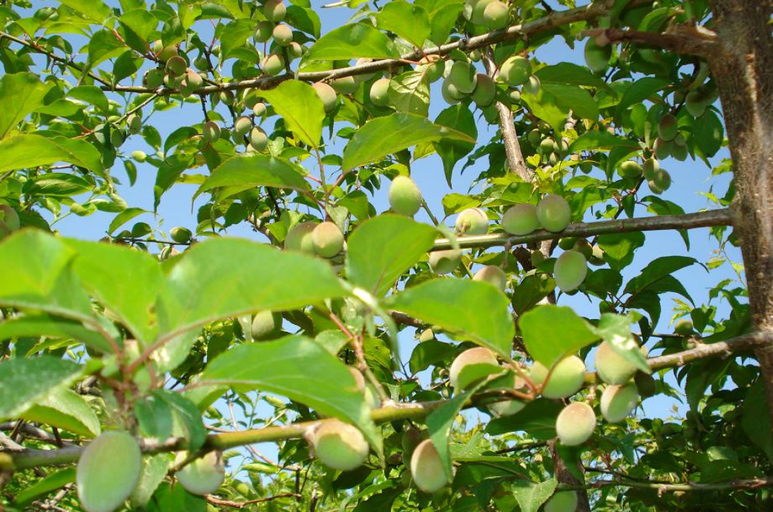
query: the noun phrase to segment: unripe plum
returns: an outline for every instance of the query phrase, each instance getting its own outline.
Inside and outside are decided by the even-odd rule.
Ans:
[[[472,382],[460,382],[459,379],[460,374],[464,368],[471,365],[481,366],[481,374],[498,372],[500,368],[495,354],[487,348],[483,347],[476,347],[464,351],[457,356],[452,363],[449,370],[449,380],[451,384],[455,389],[460,385],[470,384]]]
[[[285,61],[282,55],[272,53],[268,55],[263,59],[261,63],[261,67],[264,73],[270,76],[275,76],[280,74],[285,68]]]
[[[237,118],[234,124],[234,134],[239,137],[246,135],[252,127],[252,122],[250,118],[245,116],[240,116],[242,117]]]
[[[337,98],[336,91],[328,84],[322,82],[318,82],[312,85],[318,96],[322,101],[326,113],[330,113],[335,109],[337,102]]]
[[[595,363],[596,371],[601,380],[608,384],[618,385],[626,383],[633,377],[636,372],[636,367],[626,359],[615,351],[610,344],[606,342],[602,342],[599,346],[595,355]]]
[[[212,143],[218,140],[221,134],[221,130],[219,126],[216,122],[212,121],[208,121],[203,124],[202,129],[202,134],[205,141],[209,143]]]
[[[215,493],[225,480],[225,470],[221,452],[214,451],[210,451],[202,457],[194,460],[185,466],[176,473],[176,477],[179,482],[186,490],[192,494],[200,496]],[[189,456],[187,452],[179,452],[176,458],[176,464],[182,463]]]
[[[559,232],[564,230],[571,222],[571,210],[567,201],[561,196],[550,194],[540,200],[537,206],[536,211],[537,217],[542,227],[547,230],[553,232]]]
[[[457,268],[461,261],[461,250],[448,249],[450,250],[436,251],[431,252],[429,256],[429,264],[434,273],[441,274],[445,274],[453,272]]]
[[[142,126],[142,119],[139,115],[135,114],[130,114],[127,119],[126,122],[128,129],[131,134],[137,134],[141,132]]]
[[[508,233],[515,235],[526,235],[531,233],[540,227],[540,223],[537,217],[537,210],[535,205],[529,204],[520,204],[510,207],[504,214],[502,220],[502,228]]]
[[[456,231],[461,234],[468,235],[477,235],[486,234],[488,230],[488,225],[489,221],[485,211],[479,208],[469,208],[462,211],[457,217],[455,224]]]
[[[592,408],[587,404],[583,402],[573,402],[564,408],[559,414],[556,421],[556,432],[559,439],[563,445],[570,446],[576,446],[581,444],[588,440],[592,435],[596,425],[596,416]]]
[[[185,243],[189,242],[192,236],[192,232],[188,229],[183,227],[175,227],[170,230],[170,236],[173,241],[180,243]]]
[[[412,456],[417,446],[421,443],[423,439],[421,431],[411,425],[405,431],[402,436],[401,443],[403,450],[403,460],[407,462]]]
[[[520,86],[527,82],[531,74],[531,65],[528,59],[520,56],[513,56],[506,60],[502,65],[500,69],[499,76],[502,80],[511,86]]]
[[[369,452],[369,446],[361,432],[355,427],[336,419],[324,421],[314,432],[311,437],[315,454],[323,464],[333,469],[348,471],[358,468],[363,464]]]
[[[394,179],[390,185],[388,195],[391,208],[397,213],[411,217],[415,215],[420,209],[422,202],[422,196],[420,190],[412,179],[407,176],[399,175]]]
[[[651,191],[656,194],[660,194],[667,190],[671,185],[671,176],[666,170],[661,169],[654,173],[653,179],[649,180],[648,183]]]
[[[275,338],[281,331],[282,325],[282,315],[279,313],[266,310],[255,314],[251,323],[251,335],[254,340],[262,341],[263,340]]]
[[[674,116],[670,114],[665,114],[661,119],[658,125],[658,137],[666,141],[672,141],[677,136],[678,132],[678,124],[677,120]]]
[[[291,61],[295,59],[299,58],[303,55],[304,51],[304,47],[300,43],[293,41],[287,47],[287,53],[288,57]]]
[[[139,480],[141,469],[141,454],[139,445],[135,438],[125,431],[105,431],[85,447],[77,464],[76,477],[77,491],[81,506],[88,512],[111,512],[121,506],[131,494]]]
[[[503,292],[505,291],[507,283],[507,275],[500,267],[493,265],[488,265],[479,270],[473,277],[473,280],[487,282],[495,286]]]
[[[424,75],[428,83],[434,83],[442,77],[445,69],[445,62],[435,55],[425,57],[421,60],[419,65],[416,67],[416,71],[424,73]]]
[[[478,107],[486,107],[494,103],[496,96],[496,84],[487,74],[478,73],[476,79],[476,85],[471,97],[472,99]]]
[[[159,61],[164,62],[168,61],[171,58],[178,55],[178,51],[176,46],[172,45],[164,47],[161,40],[155,40],[151,45],[151,49],[157,57]]]
[[[659,162],[655,157],[645,160],[642,168],[642,172],[645,179],[650,180],[654,179],[655,173],[660,170]]]
[[[708,105],[707,104],[702,94],[698,91],[691,91],[686,95],[685,102],[685,107],[689,113],[695,117],[699,117],[703,116]]]
[[[604,418],[611,423],[617,423],[624,420],[635,408],[639,400],[639,396],[637,386],[632,382],[621,386],[619,385],[611,385],[606,388],[603,393],[600,402],[600,409]]]
[[[538,95],[541,87],[541,83],[538,77],[534,75],[531,75],[528,80],[522,87],[523,92],[533,95]]]
[[[486,27],[491,30],[496,30],[501,29],[507,26],[509,21],[508,10],[508,5],[498,0],[494,0],[485,7],[483,16]]]
[[[675,332],[683,336],[690,336],[694,333],[693,330],[694,328],[693,323],[691,320],[683,318],[676,322],[675,327]]]
[[[282,1],[283,0],[269,0],[264,4],[263,9],[263,13],[267,20],[271,22],[280,22],[285,18],[286,14],[286,8]]]
[[[469,94],[474,91],[476,84],[476,79],[475,68],[467,61],[460,60],[453,63],[447,78],[455,87],[460,93]]]
[[[671,154],[673,147],[673,141],[667,141],[657,136],[653,146],[653,151],[657,159],[662,160],[668,158]]]
[[[526,405],[526,401],[515,399],[510,400],[505,400],[493,403],[487,406],[494,417],[502,417],[511,416],[521,411]],[[490,389],[494,390],[501,389],[522,390],[525,386],[525,382],[513,373],[507,373],[501,380],[506,386],[493,385]],[[495,382],[500,382],[498,378]]]
[[[441,88],[441,93],[444,100],[451,105],[457,104],[464,98],[464,94],[458,91],[453,83],[447,77],[443,82]]]
[[[255,127],[250,131],[249,142],[251,147],[257,151],[261,152],[265,150],[268,146],[268,139],[267,135],[263,129],[259,127]]]
[[[354,94],[357,90],[359,85],[353,76],[344,77],[333,79],[330,83],[331,87],[338,93],[346,95]]]
[[[387,106],[389,103],[389,98],[388,93],[391,81],[389,78],[382,78],[375,81],[371,86],[369,95],[372,103],[377,106]]]
[[[485,8],[495,0],[467,0],[463,9],[463,13],[466,19],[476,25],[485,25]]]
[[[536,385],[540,385],[544,383],[546,378],[548,378],[547,384],[545,383],[541,393],[545,398],[566,398],[575,394],[582,388],[584,381],[586,368],[584,362],[577,356],[571,355],[561,360],[555,364],[553,370],[548,379],[549,368],[539,362],[535,362],[530,371],[530,377]]]
[[[257,102],[259,103],[255,103],[253,107],[252,106],[253,114],[256,116],[262,116],[266,113],[267,109],[266,105],[262,102]]]
[[[633,160],[629,160],[622,163],[619,168],[619,173],[622,177],[629,178],[639,178],[642,174],[643,169],[641,165],[637,162]]]
[[[437,451],[431,440],[428,439],[421,442],[415,449],[411,458],[410,468],[414,483],[416,484],[417,488],[426,493],[435,493],[450,483],[446,476],[443,464]]]
[[[262,21],[257,24],[257,26],[254,37],[256,42],[261,43],[268,42],[271,38],[274,28],[274,24],[269,21]]]
[[[285,249],[290,250],[299,251],[310,254],[314,254],[314,247],[312,241],[312,233],[318,224],[314,222],[304,222],[294,225],[288,232],[285,239],[284,244]]]
[[[163,84],[164,76],[163,72],[159,69],[150,69],[144,74],[143,82],[145,86],[154,89],[159,87]]]
[[[640,396],[643,398],[648,398],[655,395],[657,392],[656,382],[652,375],[639,371],[637,371],[634,378],[636,386]]]
[[[291,29],[288,25],[284,24],[279,24],[273,29],[272,36],[275,42],[280,46],[288,46],[293,40],[293,33]]]
[[[143,151],[139,150],[134,150],[131,155],[133,159],[140,163],[145,162],[147,158],[147,154]]]
[[[342,251],[344,243],[344,238],[343,234],[336,224],[332,222],[327,221],[321,223],[314,228],[311,235],[311,240],[315,253],[325,258],[331,258],[336,256]]]
[[[570,250],[561,254],[557,260],[554,267],[554,275],[557,286],[564,292],[570,292],[576,290],[583,282],[587,274],[587,261],[584,255],[578,251]]]
[[[598,74],[602,73],[606,70],[612,54],[612,48],[608,45],[601,47],[594,38],[589,38],[586,43],[584,51],[584,55],[587,66],[593,71]]]
[[[168,74],[174,77],[181,77],[186,71],[187,67],[187,63],[183,57],[179,56],[174,56],[169,59],[166,63],[165,69]]]
[[[576,491],[560,491],[553,494],[544,506],[544,512],[575,512],[578,504],[578,497]]]

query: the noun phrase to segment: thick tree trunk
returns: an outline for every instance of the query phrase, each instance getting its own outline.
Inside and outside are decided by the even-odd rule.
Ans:
[[[715,21],[713,28],[717,32],[721,51],[709,59],[712,74],[718,85],[734,169],[736,192],[733,208],[735,212],[735,232],[741,246],[754,324],[760,330],[773,332],[773,40],[769,23],[773,6],[773,2],[766,0],[710,0]],[[773,344],[765,343],[757,348],[756,352],[765,381],[770,412],[773,420]]]

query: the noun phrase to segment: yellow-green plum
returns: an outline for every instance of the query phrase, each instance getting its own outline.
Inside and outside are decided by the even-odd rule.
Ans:
[[[476,80],[476,85],[471,97],[477,106],[481,108],[486,107],[494,103],[496,96],[496,84],[487,74],[478,73]]]
[[[213,121],[208,121],[203,124],[202,129],[202,135],[205,141],[209,143],[212,143],[218,140],[221,134],[221,129],[217,123]]]
[[[261,102],[257,102],[251,107],[254,115],[259,117],[264,115],[266,113],[267,109],[265,103]]]
[[[571,222],[571,210],[567,201],[561,196],[550,194],[540,200],[536,209],[536,214],[541,226],[545,229],[552,232],[559,232],[564,230]]]
[[[665,114],[661,119],[657,127],[658,131],[658,137],[666,141],[670,141],[674,140],[678,133],[678,123],[676,117],[670,114]]]
[[[540,227],[540,223],[537,216],[537,210],[535,205],[525,203],[512,206],[504,213],[502,220],[502,228],[508,233],[515,235],[526,235],[531,233]]]
[[[691,91],[686,95],[685,102],[685,107],[689,113],[695,117],[699,117],[703,116],[708,105],[705,99],[702,94],[698,91]]]
[[[141,116],[133,113],[133,114],[129,115],[126,120],[126,124],[128,129],[131,134],[137,134],[141,132],[142,126],[142,120]]]
[[[192,236],[192,232],[188,229],[183,227],[175,227],[170,230],[170,236],[173,241],[180,243],[185,243],[189,242]]]
[[[251,334],[253,339],[258,341],[275,338],[281,331],[282,325],[282,316],[280,313],[267,310],[255,314],[251,323]]]
[[[562,444],[568,446],[576,446],[582,444],[588,440],[592,435],[596,425],[596,416],[592,408],[587,404],[583,402],[572,402],[563,409],[559,414],[556,421],[556,432],[559,439]]]
[[[293,40],[287,47],[287,53],[288,57],[291,61],[300,58],[304,54],[305,48],[299,43]]]
[[[584,282],[588,270],[587,265],[587,261],[584,255],[578,251],[570,250],[561,254],[557,260],[554,267],[554,277],[557,285],[562,292],[570,292],[575,290]]]
[[[660,194],[669,189],[671,185],[671,177],[669,173],[663,169],[659,169],[654,175],[652,179],[647,182],[649,186],[651,191],[656,194]]]
[[[511,416],[521,411],[526,405],[526,401],[516,399],[506,400],[493,403],[488,406],[488,411],[495,417],[502,417]],[[493,382],[498,383],[488,389],[494,390],[504,389],[524,391],[525,382],[513,373],[509,373]],[[498,384],[501,381],[502,385]]]
[[[239,137],[246,135],[252,127],[252,122],[250,118],[245,116],[240,116],[242,117],[237,118],[234,124],[234,134]]]
[[[654,179],[656,173],[660,170],[659,161],[654,157],[648,159],[644,161],[642,168],[642,172],[645,179],[650,180]]]
[[[105,431],[84,448],[77,465],[76,474],[77,491],[81,506],[88,512],[111,512],[121,506],[130,495],[139,481],[141,470],[141,453],[139,445],[135,438],[125,431]]]
[[[574,245],[572,246],[571,250],[579,252],[585,257],[587,261],[592,255],[593,250],[591,244],[584,238],[578,238]]]
[[[337,92],[341,94],[348,95],[354,94],[358,88],[358,83],[354,77],[349,76],[333,79],[330,83],[331,87]]]
[[[473,280],[487,282],[493,285],[504,292],[507,284],[507,274],[498,266],[492,265],[488,265],[477,271],[473,277]]]
[[[428,55],[420,60],[415,70],[424,74],[425,79],[430,83],[434,83],[442,77],[445,69],[445,63],[438,55]]]
[[[649,374],[637,370],[634,379],[640,397],[644,398],[648,398],[657,394],[657,387],[656,380]]]
[[[292,43],[293,39],[293,33],[291,29],[288,25],[284,24],[279,24],[273,29],[272,36],[276,44],[280,46],[288,46]]]
[[[171,58],[178,55],[178,49],[173,45],[171,45],[164,47],[161,40],[155,40],[151,45],[151,49],[153,52],[161,62],[166,62]]]
[[[526,83],[522,87],[523,92],[533,95],[538,95],[541,87],[541,83],[538,77],[534,75],[531,75]]]
[[[639,178],[642,174],[643,170],[641,165],[637,162],[632,160],[628,160],[619,165],[619,173],[622,177],[629,178]]]
[[[509,17],[507,4],[498,0],[494,0],[485,7],[483,15],[485,26],[491,30],[496,30],[504,28],[508,25]]]
[[[388,93],[391,81],[389,78],[380,78],[374,82],[371,86],[369,94],[371,102],[375,105],[380,106],[387,106],[389,103],[389,98]]]
[[[290,250],[298,251],[310,254],[314,254],[314,248],[312,240],[312,233],[318,224],[314,222],[304,222],[294,225],[288,232],[285,239],[284,244],[285,249]]]
[[[402,175],[398,175],[390,184],[388,195],[390,206],[394,212],[411,217],[415,215],[421,207],[422,201],[422,196],[418,187],[410,177]]]
[[[596,371],[601,380],[608,384],[618,385],[627,383],[633,377],[636,372],[636,367],[625,358],[617,353],[608,342],[602,342],[597,349],[595,356],[595,363]]]
[[[164,80],[164,76],[163,72],[159,69],[149,69],[144,75],[143,80],[143,84],[147,87],[155,89],[161,86]]]
[[[559,491],[552,495],[548,501],[544,504],[544,512],[575,512],[578,504],[578,497],[576,491]]]
[[[683,336],[690,336],[694,334],[694,326],[692,320],[683,318],[677,321],[675,325],[675,332]]]
[[[607,68],[612,52],[611,46],[607,45],[603,46],[603,47],[599,45],[595,38],[589,38],[586,43],[584,51],[584,55],[587,66],[594,72],[599,74],[604,72]]]
[[[369,446],[361,432],[355,427],[336,419],[324,421],[314,432],[311,437],[315,454],[323,464],[330,468],[345,471],[353,470],[361,466],[369,453]]]
[[[450,70],[447,79],[455,86],[457,91],[464,94],[469,94],[473,92],[476,86],[476,78],[475,69],[468,61],[455,61]]]
[[[180,77],[186,72],[187,66],[187,62],[183,57],[179,56],[173,56],[166,62],[165,69],[167,74],[174,77]]]
[[[465,367],[471,365],[480,365],[483,373],[495,373],[500,368],[495,354],[487,348],[483,347],[476,347],[464,351],[457,356],[452,363],[449,369],[449,380],[451,384],[455,389],[461,384],[471,384],[469,383],[460,382],[459,378],[460,374]]]
[[[448,249],[450,250],[434,251],[429,254],[429,264],[433,272],[440,274],[445,274],[453,272],[457,268],[461,261],[461,250]]]
[[[312,85],[322,102],[326,113],[330,113],[335,109],[337,102],[337,97],[336,92],[328,83],[318,82]]]
[[[186,72],[180,85],[180,90],[182,94],[187,96],[195,92],[202,87],[203,83],[203,79],[200,74],[193,70],[189,69]]]
[[[455,224],[455,226],[457,233],[465,235],[477,235],[486,234],[488,230],[489,219],[485,211],[479,208],[469,208],[462,211],[457,217]]]
[[[256,30],[254,36],[255,41],[259,43],[263,43],[268,42],[271,38],[274,27],[274,24],[268,21],[262,21],[257,24]]]
[[[476,25],[485,25],[485,10],[487,6],[495,0],[467,0],[463,9],[464,17],[472,23]]]
[[[196,459],[186,465],[176,473],[176,477],[180,484],[190,493],[201,496],[214,493],[219,489],[225,479],[225,471],[223,460],[222,453],[217,451],[210,451],[202,457]],[[178,464],[186,460],[189,455],[187,452],[179,452],[175,462]]]
[[[286,14],[286,8],[282,1],[283,0],[269,0],[264,4],[263,9],[263,13],[266,19],[271,22],[277,22],[281,21],[285,18]]]
[[[261,152],[265,150],[268,146],[268,139],[267,135],[263,129],[259,127],[255,127],[250,131],[249,142],[250,146],[257,151]]]
[[[607,386],[602,395],[600,402],[600,409],[605,420],[611,423],[617,423],[623,421],[635,408],[639,400],[638,390],[634,382],[623,385],[613,385]]]
[[[653,150],[654,154],[657,159],[662,160],[668,158],[671,154],[674,145],[672,141],[667,141],[657,136],[653,146]]]
[[[549,370],[546,366],[539,362],[535,362],[530,371],[530,377],[536,385],[541,385],[545,383],[541,393],[545,398],[566,398],[575,394],[582,388],[584,381],[586,368],[584,362],[578,357],[573,354],[561,360],[555,364],[553,370],[548,377]],[[544,379],[548,379],[546,383]]]
[[[410,470],[417,488],[426,493],[435,493],[450,483],[445,473],[444,466],[436,449],[430,440],[428,439],[421,442],[414,451],[411,457]]]
[[[514,56],[507,59],[502,65],[500,69],[499,76],[500,79],[511,86],[520,86],[527,82],[531,74],[531,65],[528,59],[520,56]]]
[[[452,105],[459,103],[463,99],[465,95],[456,89],[455,85],[449,79],[445,79],[442,84],[441,89],[441,93],[444,100],[448,103]]]
[[[311,237],[313,247],[316,254],[325,258],[332,258],[339,254],[342,250],[344,245],[344,238],[343,234],[336,224],[329,221],[325,221],[316,226],[312,232]]]
[[[136,150],[131,153],[131,157],[135,160],[140,163],[145,162],[147,158],[147,154],[144,151],[140,150]]]
[[[261,63],[261,67],[264,73],[270,76],[275,76],[281,73],[285,68],[285,61],[282,55],[273,53],[268,55],[263,59]]]

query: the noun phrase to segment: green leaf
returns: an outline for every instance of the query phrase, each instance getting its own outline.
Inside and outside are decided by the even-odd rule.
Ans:
[[[70,467],[51,474],[29,486],[23,489],[17,494],[13,503],[19,506],[25,505],[53,491],[61,488],[68,484],[75,482],[76,476],[76,467]]]
[[[117,56],[124,52],[127,47],[109,30],[99,30],[90,35],[88,46],[88,63],[89,67],[94,68],[104,61]]]
[[[43,337],[65,339],[72,339],[106,353],[111,352],[111,347],[102,336],[91,329],[85,327],[79,322],[42,314],[33,315],[18,315],[0,323],[0,340],[4,340],[19,337]]]
[[[588,323],[568,307],[549,305],[543,305],[527,312],[520,317],[519,325],[526,348],[532,358],[549,368],[564,356],[576,353],[580,349],[596,341],[599,337]]]
[[[422,48],[424,43],[430,35],[431,31],[429,18],[426,10],[420,6],[410,4],[406,2],[390,2],[384,6],[381,12],[377,14],[377,19],[379,28],[393,32],[418,48]]]
[[[169,406],[166,401],[156,394],[151,394],[135,402],[135,407],[134,411],[139,425],[139,430],[143,437],[152,438],[158,441],[164,441],[172,434],[173,422],[172,410]]]
[[[595,120],[599,117],[599,106],[588,91],[578,86],[561,84],[545,83],[541,87],[555,96],[557,103],[568,111],[570,108],[577,117]]]
[[[296,80],[288,80],[281,83],[278,87],[260,92],[260,95],[270,102],[277,114],[284,118],[286,126],[304,143],[314,148],[318,148],[322,134],[322,125],[325,118],[325,113],[323,104],[313,87],[304,82]]]
[[[696,259],[686,256],[668,256],[654,259],[641,271],[639,275],[631,279],[626,285],[624,292],[634,294],[649,288],[662,279],[670,276],[677,271],[697,263]]]
[[[542,505],[551,497],[557,486],[557,481],[554,479],[550,479],[543,482],[537,483],[530,482],[523,480],[517,480],[513,481],[512,492],[518,503],[522,512],[537,512]]]
[[[431,34],[430,39],[437,45],[441,45],[447,40],[455,25],[457,20],[463,9],[465,2],[464,0],[417,0],[415,4],[424,8],[428,14],[431,25]]]
[[[62,198],[86,193],[94,188],[93,184],[87,180],[78,176],[64,173],[46,173],[41,174],[25,183],[23,187],[23,192],[28,195],[35,196],[45,196],[58,198]]]
[[[19,416],[23,419],[52,426],[87,437],[97,437],[101,432],[100,423],[95,413],[82,397],[66,387],[60,386],[50,392],[35,400],[32,406]]]
[[[167,390],[159,389],[153,392],[153,395],[165,402],[167,406],[171,409],[173,418],[173,433],[184,436],[188,442],[188,450],[194,452],[200,448],[206,439],[207,433],[200,413],[197,407],[190,400],[178,393]]]
[[[527,404],[524,409],[517,414],[491,420],[486,427],[486,432],[491,435],[499,435],[522,431],[539,440],[549,440],[556,436],[555,426],[557,416],[565,406],[558,401],[541,398]]]
[[[537,96],[535,95],[522,92],[522,100],[526,103],[533,114],[549,124],[555,133],[561,133],[569,111],[569,108],[559,104],[559,99],[553,94],[541,88]]]
[[[741,425],[744,431],[751,441],[763,450],[767,455],[769,460],[773,461],[773,439],[770,434],[771,430],[771,424],[764,384],[763,379],[758,379],[753,385],[749,387],[743,402]]]
[[[67,97],[70,98],[85,101],[99,108],[103,113],[107,113],[110,107],[109,106],[108,100],[104,92],[96,86],[82,85],[71,89],[67,93]]]
[[[604,130],[594,130],[587,132],[574,141],[570,146],[568,152],[573,153],[591,149],[610,149],[614,147],[625,147],[633,149],[638,146],[630,139],[614,135]]]
[[[641,351],[639,345],[631,332],[630,325],[632,321],[628,316],[606,313],[601,315],[601,317],[597,327],[594,329],[599,336],[612,347],[615,352],[642,371],[648,374],[652,371],[648,366],[646,358]]]
[[[267,392],[276,393],[312,407],[320,413],[349,421],[359,428],[377,452],[381,454],[381,441],[370,415],[363,394],[358,390],[356,381],[348,367],[321,345],[307,338],[295,336],[289,336],[279,340],[239,346],[219,356],[212,361],[202,375],[201,382],[222,383],[234,385],[247,385]]]
[[[212,239],[195,245],[184,254],[170,272],[160,294],[156,309],[160,334],[168,338],[221,318],[252,313],[261,310],[286,310],[302,307],[314,302],[345,295],[342,285],[327,262],[302,254],[291,252],[282,252],[273,247],[239,239]]]
[[[456,131],[467,134],[475,140],[478,135],[477,127],[472,113],[466,105],[460,104],[450,107],[442,111],[435,120],[436,125],[445,126]],[[443,163],[444,171],[447,183],[451,186],[451,180],[455,164],[471,152],[475,146],[474,142],[451,139],[443,139],[433,144]]]
[[[709,158],[715,155],[722,146],[724,138],[724,128],[721,121],[715,112],[707,110],[701,118],[695,123],[693,135],[692,139],[703,154]]]
[[[643,246],[645,241],[645,235],[641,232],[632,232],[630,233],[625,233],[602,235],[598,237],[598,244],[604,252],[604,260],[614,270],[619,271],[628,265],[633,261],[634,251],[638,248]]]
[[[283,158],[277,158],[267,155],[254,155],[252,156],[236,156],[228,159],[215,169],[212,174],[200,187],[195,194],[194,198],[203,192],[219,188],[218,197],[221,201],[230,196],[257,187],[270,187],[306,191],[309,187],[299,168]]]
[[[93,171],[100,176],[104,174],[100,153],[91,143],[81,139],[70,139],[63,137],[47,137],[31,134],[25,134],[7,138],[0,142],[0,154],[4,155],[0,164],[0,172],[50,165],[59,162],[66,162]]]
[[[456,347],[453,345],[432,340],[428,340],[417,344],[412,353],[409,363],[409,367],[412,374],[416,374],[432,365],[449,358],[456,353]]]
[[[80,375],[81,367],[72,362],[47,356],[33,358],[11,359],[0,362],[0,419],[7,419],[16,417],[57,386],[65,386],[70,384]]]
[[[384,157],[415,145],[425,142],[434,142],[444,138],[450,138],[474,143],[475,139],[463,133],[433,123],[427,119],[419,116],[403,113],[396,113],[391,115],[374,119],[368,122],[356,132],[344,150],[343,157],[343,170],[348,171],[365,164],[379,160]]]
[[[595,75],[586,67],[571,63],[563,62],[558,64],[544,67],[538,70],[535,74],[543,85],[550,84],[562,84],[586,86],[601,88],[608,88],[607,84],[600,78]]]
[[[395,107],[397,111],[419,115],[424,117],[428,116],[430,97],[429,85],[425,79],[425,73],[413,71],[409,71],[391,78],[390,85],[388,92],[390,105]]]
[[[257,22],[251,19],[239,19],[223,26],[220,35],[222,59],[224,61],[235,55],[234,50],[245,45],[248,39],[254,34]]]
[[[391,309],[403,312],[426,323],[440,326],[443,329],[457,333],[491,349],[509,360],[514,332],[513,320],[509,311],[507,298],[497,289],[484,282],[451,278],[438,278],[423,283],[396,294],[386,300],[386,305]]]
[[[166,453],[161,453],[150,456],[144,456],[142,462],[142,471],[140,475],[140,479],[131,496],[131,501],[133,505],[140,507],[146,506],[155,491],[162,482],[172,464],[172,458],[170,454]]]
[[[671,83],[671,82],[664,79],[652,77],[644,77],[632,83],[625,92],[617,108],[621,112],[631,106],[642,102]]]
[[[67,240],[67,244],[79,253],[74,261],[73,269],[86,289],[117,316],[141,343],[149,344],[154,334],[154,317],[152,312],[154,303],[163,281],[163,275],[159,264],[148,254],[120,246],[94,242]],[[131,276],[131,281],[127,282],[127,276]]]
[[[86,17],[100,25],[113,14],[110,8],[100,0],[61,0],[61,3],[82,14]]]
[[[305,61],[322,60],[349,60],[353,58],[367,58],[380,59],[391,58],[398,59],[400,55],[395,45],[387,36],[371,26],[363,23],[357,23],[343,26],[331,31],[320,38],[308,51],[304,58]]]
[[[43,106],[45,96],[50,89],[52,84],[43,84],[36,74],[26,73],[7,74],[0,78],[0,103],[5,106],[0,112],[0,139],[4,138],[30,113]]]
[[[361,224],[351,235],[347,243],[346,266],[346,274],[349,280],[374,295],[383,295],[403,273],[414,265],[432,248],[438,232],[431,226],[418,223],[406,217],[395,215],[380,215]]]
[[[127,222],[140,215],[144,213],[149,213],[149,212],[141,208],[132,207],[134,208],[128,208],[119,213],[111,222],[108,229],[108,234],[112,235],[116,230]]]

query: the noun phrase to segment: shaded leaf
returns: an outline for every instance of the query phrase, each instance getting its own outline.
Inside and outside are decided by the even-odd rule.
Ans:
[[[564,356],[575,353],[582,348],[596,341],[599,337],[588,323],[568,307],[549,305],[543,305],[529,311],[522,315],[519,320],[519,325],[525,346],[532,358],[549,368]]]

